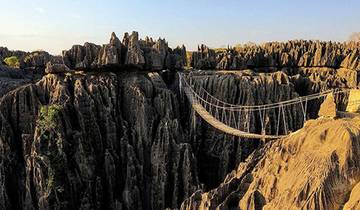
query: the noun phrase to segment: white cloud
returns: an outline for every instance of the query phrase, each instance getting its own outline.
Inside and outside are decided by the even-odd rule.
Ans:
[[[35,10],[36,12],[41,14],[45,13],[45,9],[41,7],[36,7]]]
[[[77,14],[70,14],[70,18],[77,19],[81,19],[82,18],[81,15]]]

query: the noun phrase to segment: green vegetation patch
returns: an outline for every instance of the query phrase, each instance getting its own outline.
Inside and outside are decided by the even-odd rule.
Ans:
[[[57,104],[52,104],[54,105],[42,106],[41,106],[39,115],[37,123],[38,123],[39,128],[43,131],[47,130],[51,130],[55,129],[57,125],[56,120],[58,117],[63,108],[62,106]]]
[[[4,59],[5,64],[9,66],[14,68],[18,68],[20,67],[20,63],[19,59],[15,56],[10,56],[12,57],[8,57]]]

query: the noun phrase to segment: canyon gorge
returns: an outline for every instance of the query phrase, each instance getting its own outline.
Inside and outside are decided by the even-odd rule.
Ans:
[[[0,47],[0,60],[14,56],[20,61],[16,67],[3,62],[0,67],[0,209],[119,209],[123,210],[202,209],[360,209],[360,193],[360,118],[355,112],[353,117],[335,118],[318,117],[318,112],[323,101],[318,99],[309,104],[308,121],[304,122],[304,117],[300,107],[293,106],[284,110],[287,117],[286,126],[293,134],[284,138],[267,141],[232,136],[215,129],[195,114],[179,83],[179,73],[197,72],[201,76],[197,80],[198,84],[218,99],[231,103],[250,106],[280,102],[333,89],[360,89],[360,42],[353,41],[344,43],[300,40],[284,42],[271,42],[259,45],[244,45],[219,49],[212,49],[204,45],[199,45],[197,51],[189,52],[184,45],[174,48],[170,47],[165,39],[139,38],[138,32],[124,33],[122,41],[112,32],[109,43],[101,45],[90,43],[75,46],[63,51],[61,56],[54,56],[44,51],[26,52],[9,50],[5,47]],[[338,111],[345,111],[349,96],[345,94],[335,100]],[[250,132],[260,133],[260,120],[253,116]],[[272,135],[277,121],[269,120],[267,130]]]

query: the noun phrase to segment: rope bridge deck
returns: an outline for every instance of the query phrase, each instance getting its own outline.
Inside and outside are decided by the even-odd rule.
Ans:
[[[242,131],[238,129],[233,128],[218,120],[214,117],[199,103],[194,101],[192,97],[191,91],[186,88],[184,91],[190,101],[192,101],[192,108],[198,113],[200,117],[213,127],[225,133],[235,136],[244,138],[261,139],[265,138],[268,139],[275,139],[280,138],[285,136],[262,135],[260,134],[255,134]]]
[[[290,106],[296,106],[301,107],[304,123],[307,119],[307,110],[308,102],[313,100],[325,98],[330,94],[338,94],[348,92],[351,90],[337,90],[339,91],[330,90],[307,96],[269,104],[257,105],[238,105],[227,103],[216,98],[199,85],[195,85],[192,76],[179,73],[180,88],[185,94],[191,104],[193,110],[205,121],[210,125],[218,130],[231,135],[244,138],[257,139],[276,139],[285,137],[289,135],[288,124],[285,109]],[[276,128],[275,135],[266,135],[266,129],[269,120],[266,114],[271,112],[276,114]],[[261,125],[261,134],[253,133],[250,132],[251,120],[255,120],[250,117],[257,115]],[[282,126],[283,133],[280,135],[280,123]],[[352,101],[351,103],[359,104],[360,101]]]

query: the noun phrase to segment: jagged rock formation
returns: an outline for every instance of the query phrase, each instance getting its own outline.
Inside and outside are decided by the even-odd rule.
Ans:
[[[46,64],[51,61],[57,63],[61,62],[61,58],[58,56],[53,56],[48,53],[49,52],[41,51],[28,52],[18,51],[11,51],[6,48],[2,47],[0,47],[0,60],[3,61],[3,59],[12,56],[18,57],[20,65],[20,69],[27,69],[30,71],[34,71],[34,73],[39,74],[43,74],[46,67]]]
[[[228,175],[222,184],[217,188],[206,193],[198,192],[192,195],[192,197],[184,202],[181,209],[236,209],[304,209],[339,209],[343,206],[350,207],[356,206],[359,199],[358,190],[354,186],[359,182],[360,164],[359,166],[360,150],[360,118],[335,120],[329,119],[321,119],[307,122],[303,129],[289,137],[266,145],[265,147],[251,155],[244,163],[239,164],[238,168]],[[352,192],[350,201],[348,196]]]
[[[177,208],[181,202],[199,187],[195,158],[190,145],[185,142],[186,136],[178,120],[179,110],[175,95],[169,90],[155,87],[149,79],[143,75],[135,74],[116,75],[112,73],[104,73],[97,76],[92,75],[80,76],[65,76],[49,74],[37,83],[24,86],[4,96],[0,103],[1,130],[0,139],[1,150],[0,181],[1,190],[0,209],[46,209],[53,208],[76,209],[164,209],[168,207]],[[44,115],[42,106],[55,107],[49,119],[44,122],[37,120],[40,111]]]
[[[31,82],[37,80],[42,77],[42,75],[36,74],[32,71],[25,70],[21,69],[16,69],[5,66],[0,64],[0,98],[4,95],[8,93],[10,91],[18,87]]]
[[[326,42],[297,40],[283,43],[275,42],[270,42],[260,46],[256,45],[247,46],[224,50],[216,53],[207,47],[202,45],[198,50],[199,51],[192,54],[190,65],[194,68],[201,69],[236,69],[259,68],[263,68],[304,67],[325,67],[338,69],[339,68],[345,68],[355,70],[360,70],[360,44],[355,42],[349,43]]]
[[[215,69],[217,64],[216,61],[216,55],[215,51],[204,45],[200,45],[202,46],[198,46],[198,51],[191,54],[190,60],[189,62],[190,66],[196,69]]]
[[[63,63],[69,67],[73,68],[74,69],[90,69],[93,62],[98,55],[99,49],[100,51],[100,46],[90,43],[85,43],[84,46],[78,45],[74,45],[70,50],[64,51],[63,52]]]
[[[204,71],[202,77],[197,77],[196,81],[214,96],[217,98],[232,104],[238,104],[249,105],[273,103],[279,101],[283,101],[303,95],[308,95],[329,89],[335,87],[347,87],[347,79],[340,79],[336,76],[321,76],[315,77],[313,72],[309,77],[305,73],[301,75],[289,76],[283,72],[267,73],[256,73],[250,70],[233,73],[217,73],[213,71]],[[256,149],[260,142],[256,140],[240,139],[236,137],[229,136],[215,130],[205,122],[197,118],[192,144],[195,152],[203,164],[199,165],[200,180],[208,187],[216,187],[223,178],[241,162],[245,160],[255,147]],[[299,106],[294,106],[285,110],[288,122],[287,129],[295,131],[301,128],[303,124],[302,108]],[[322,101],[315,101],[309,102],[309,113],[308,117],[316,118]],[[261,125],[258,115],[250,116],[253,127],[250,128],[252,133],[261,133]],[[276,117],[268,117],[273,120],[269,122],[265,132],[268,134],[275,134],[277,125]],[[346,102],[342,99],[338,99],[337,104],[344,104],[344,106],[338,108],[344,110]],[[276,116],[276,113],[271,112],[267,112],[265,116]],[[285,129],[280,123],[280,133],[284,133]],[[193,125],[188,127],[193,129]]]
[[[101,47],[94,44],[87,43],[83,46],[77,45],[73,46],[70,50],[63,52],[63,58],[64,62],[69,68],[79,70],[101,69],[108,68],[133,67],[144,70],[181,69],[186,65],[186,50],[184,46],[172,50],[164,39],[160,39],[156,42],[147,37],[145,40],[139,40],[139,36],[137,32],[134,32],[130,35],[126,32],[122,42],[116,37],[115,33],[112,33],[110,43]]]
[[[285,100],[298,97],[293,85],[286,74],[280,72],[271,74],[257,74],[250,71],[237,73],[220,75],[207,72],[208,77],[196,78],[198,82],[215,97],[232,104],[240,104],[249,105],[262,104]],[[199,171],[202,182],[208,187],[214,187],[218,185],[224,177],[249,155],[260,143],[258,140],[240,139],[237,137],[226,135],[214,129],[205,122],[200,119],[196,118],[197,120],[195,127],[195,134],[193,141],[193,147],[195,152],[204,164],[199,165]],[[290,129],[295,130],[301,127],[303,118],[300,111],[301,107],[292,107],[286,111],[289,117],[288,120]],[[250,116],[252,124],[250,132],[257,133],[261,133],[259,115]],[[275,133],[277,122],[269,122],[266,130],[268,134]],[[280,127],[280,133],[285,132],[284,127]],[[276,114],[268,112],[266,116]]]
[[[26,55],[24,59],[20,62],[20,68],[25,69],[23,68],[45,69],[48,62],[57,58],[55,58],[48,53],[44,51],[35,51]]]
[[[60,64],[56,63],[48,62],[46,66],[45,73],[46,74],[58,74],[62,73],[71,72],[71,70],[64,64]]]
[[[246,159],[260,143],[256,141],[226,136],[208,127],[197,118],[196,132],[190,127],[188,115],[179,113],[188,113],[186,102],[178,103],[176,95],[164,85],[159,85],[146,76],[139,73],[107,73],[66,76],[51,73],[37,83],[28,85],[6,95],[0,103],[3,129],[7,131],[0,135],[3,140],[0,145],[4,148],[3,161],[0,174],[8,185],[2,188],[3,208],[36,208],[45,209],[51,206],[67,208],[111,208],[136,209],[153,209],[178,208],[183,199],[188,197],[204,183],[204,189],[215,187],[235,166]],[[288,99],[298,96],[290,77],[284,73],[258,74],[248,71],[237,74],[225,74],[221,76],[211,76],[199,82],[216,96],[232,103],[257,104]],[[63,107],[55,119],[56,128],[45,130],[37,120],[42,105],[53,105],[62,103]],[[289,116],[289,127],[296,129],[301,125],[300,106],[287,110]],[[276,122],[269,122],[268,132],[272,132]],[[258,132],[256,116],[253,116],[254,122],[253,131]]]
[[[0,47],[0,60],[3,61],[6,57],[15,56],[19,58],[21,60],[26,57],[25,56],[29,53],[27,53],[23,51],[12,51],[7,49],[9,48],[4,47]]]
[[[139,41],[139,37],[137,32],[133,32],[130,37],[128,34],[125,34],[123,42],[128,44],[124,46],[128,47],[127,48],[127,51],[125,59],[125,65],[134,65],[140,67],[145,64],[144,52],[143,51],[140,47]]]
[[[34,77],[30,72],[35,66],[43,69],[48,53],[33,54],[27,62],[29,68],[16,70],[1,66],[0,84],[1,88],[0,114],[0,209],[46,209],[51,208],[84,209],[152,209],[179,208],[182,201],[201,188],[203,192],[217,187],[228,186],[236,188],[238,183],[231,185],[219,185],[230,172],[247,159],[250,154],[260,146],[260,141],[249,139],[240,139],[222,134],[191,115],[189,104],[178,91],[176,72],[168,71],[164,73],[165,82],[159,76],[143,72],[131,73],[134,68],[143,70],[182,69],[186,62],[186,50],[184,46],[171,49],[163,38],[155,41],[151,38],[139,39],[138,33],[126,34],[121,42],[113,32],[109,43],[101,46],[89,43],[74,46],[63,54],[62,60],[52,57],[42,79],[33,85]],[[197,68],[220,69],[252,68],[239,72],[226,72],[206,71],[196,81],[217,98],[230,103],[252,105],[281,101],[333,88],[346,87],[353,88],[358,85],[359,50],[356,44],[300,42],[269,43],[264,46],[253,46],[225,51],[216,51],[203,46],[199,47],[199,52],[193,54],[189,64]],[[295,105],[285,110],[289,129],[294,131],[302,127],[303,119],[301,107]],[[246,198],[255,207],[267,204],[269,195],[254,187],[255,192]],[[215,203],[224,199],[232,206],[237,194],[225,194],[234,189],[224,188],[222,196],[214,195]],[[316,117],[322,100],[309,104],[310,117]],[[195,206],[201,198],[200,191],[184,204],[183,208]],[[260,133],[259,116],[253,114],[251,132]],[[266,133],[273,133],[277,123],[275,119],[266,123]],[[354,189],[347,206],[356,206],[358,192]],[[245,164],[258,165],[255,159],[264,157],[255,153]],[[339,108],[345,108],[346,98],[336,98]],[[44,110],[50,117],[44,122],[37,119],[44,119]],[[29,84],[10,92],[22,84]],[[81,70],[85,72],[75,72],[71,70]],[[269,152],[268,148],[270,144],[263,151]],[[280,127],[280,133],[286,128]],[[252,172],[252,167],[245,166]]]
[[[2,107],[6,122],[11,122],[16,128],[19,121],[14,119],[25,119],[28,131],[24,132],[17,130],[13,131],[24,137],[7,136],[15,142],[27,142],[31,145],[39,145],[24,154],[30,154],[29,163],[19,166],[22,170],[31,170],[26,174],[33,174],[33,171],[41,171],[42,176],[35,178],[39,181],[27,181],[30,186],[37,185],[36,193],[27,193],[34,201],[30,202],[28,198],[19,204],[29,203],[45,208],[52,203],[56,205],[69,205],[69,197],[62,197],[60,201],[55,201],[49,192],[60,191],[55,193],[58,197],[64,189],[66,193],[69,185],[84,186],[83,180],[87,180],[89,167],[101,168],[94,171],[121,171],[112,176],[107,176],[94,172],[97,180],[87,188],[85,192],[79,189],[75,190],[77,196],[71,205],[80,202],[84,208],[100,203],[99,208],[104,206],[101,197],[115,197],[109,202],[109,206],[122,206],[126,209],[141,208],[163,209],[167,207],[177,207],[183,198],[187,198],[200,183],[205,183],[205,188],[216,186],[237,164],[241,162],[258,146],[259,142],[244,139],[240,140],[224,135],[208,128],[198,120],[197,132],[193,132],[191,138],[182,135],[189,127],[182,128],[179,114],[185,106],[177,107],[176,99],[169,90],[154,88],[150,81],[139,75],[118,75],[105,73],[97,76],[89,74],[79,78],[75,76],[63,78],[59,75],[48,75],[37,84],[25,87],[5,97]],[[216,96],[232,103],[257,104],[281,100],[298,96],[292,78],[281,72],[270,74],[259,74],[249,71],[244,71],[238,75],[227,74],[220,76],[211,76],[204,80],[199,81]],[[36,119],[40,104],[56,104],[64,101],[66,109],[59,119],[59,131],[40,132],[38,124],[30,120]],[[136,155],[130,159],[126,158],[123,163],[121,158],[115,159],[116,155],[125,157],[122,152],[113,152],[108,146],[117,144],[118,140],[122,142],[124,137]],[[67,167],[59,167],[56,162],[51,166],[44,166],[37,159],[45,160],[46,165],[53,161],[48,154],[55,154],[61,149],[61,160]],[[294,129],[301,124],[302,116],[298,115],[300,111],[295,107],[290,112],[289,124],[293,123]],[[118,193],[107,188],[108,184],[103,184],[106,179],[116,183],[115,186],[128,186]],[[65,176],[47,178],[49,170],[60,174],[65,173],[79,178],[69,180],[61,178]],[[100,167],[108,156],[108,150],[112,157],[106,161],[122,162],[120,166],[110,164],[109,168]],[[43,147],[45,139],[58,139],[64,147],[53,144]],[[35,175],[19,176],[14,180],[33,180]],[[7,188],[8,195],[3,196],[17,200],[22,200]],[[68,171],[68,165],[78,165],[80,172]],[[11,108],[15,98],[19,98],[15,104],[24,114],[18,115],[15,107]],[[110,180],[117,180],[126,175],[135,179],[126,178],[126,184]],[[170,121],[166,120],[162,124],[162,117],[167,119],[166,115],[178,122],[169,126]],[[90,151],[76,152],[69,148],[75,148],[82,151],[81,147],[91,147]],[[19,148],[14,144],[8,154],[15,154]],[[43,182],[52,182],[55,178],[57,184],[49,188]],[[139,163],[142,170],[126,168]],[[146,188],[144,183],[153,187],[154,192]],[[122,131],[113,132],[122,126],[127,127]],[[175,171],[181,164],[184,172]],[[19,187],[17,194],[22,194],[24,188]],[[269,133],[276,122],[270,122]],[[130,137],[125,137],[125,131],[132,133]],[[4,170],[8,175],[11,171],[9,167]],[[153,143],[162,138],[164,143]],[[85,140],[97,146],[85,144]],[[138,203],[139,197],[146,200]],[[33,110],[33,114],[28,116],[29,110]],[[258,129],[255,122],[253,129]],[[143,143],[140,147],[139,138]],[[80,143],[85,145],[75,147]],[[190,144],[181,144],[186,141]],[[171,126],[167,129],[161,127]],[[119,114],[121,119],[116,119]],[[128,107],[132,107],[130,113]],[[186,176],[189,180],[183,180]]]

